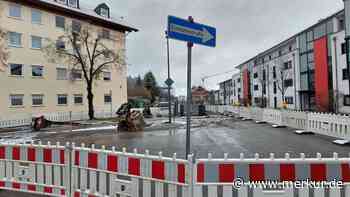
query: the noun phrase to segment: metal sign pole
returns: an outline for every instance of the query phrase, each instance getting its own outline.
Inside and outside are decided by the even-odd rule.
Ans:
[[[192,42],[188,42],[187,44],[188,52],[188,58],[187,77],[187,96],[186,115],[187,122],[186,127],[186,159],[188,159],[188,155],[190,154],[191,150],[190,138],[191,132],[190,134],[191,126],[191,115],[192,109],[191,105],[192,101],[192,97],[191,76],[191,64],[192,50],[193,44]],[[190,15],[188,19],[192,24],[194,21],[194,20]]]
[[[172,120],[171,119],[171,86],[172,85],[168,84],[168,105],[169,115],[168,113],[169,117],[169,124],[170,124]],[[167,34],[167,30],[166,32],[167,46],[167,56],[168,72],[168,79],[170,79],[170,59],[169,54],[170,56],[169,51],[169,38]]]

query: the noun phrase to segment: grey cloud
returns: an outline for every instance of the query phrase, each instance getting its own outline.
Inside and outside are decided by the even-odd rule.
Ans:
[[[159,83],[163,83],[167,76],[166,55],[166,43],[164,36],[168,15],[174,15],[185,18],[190,15],[194,17],[196,21],[217,27],[217,47],[213,49],[200,46],[193,47],[193,79],[192,84],[197,85],[201,83],[200,77],[230,70],[235,66],[260,52],[289,37],[321,19],[343,8],[343,0],[222,0],[189,0],[131,0],[127,1],[115,0],[85,0],[91,7],[103,1],[110,5],[114,15],[124,17],[130,23],[136,26],[140,31],[129,35],[127,39],[127,51],[129,67],[128,72],[132,75],[143,74],[149,70],[153,71],[158,78]],[[187,58],[186,44],[181,42],[171,40],[171,60],[172,78],[176,81],[175,86],[178,94],[185,94],[186,82],[186,68]],[[216,88],[219,81],[229,78],[232,74],[228,74],[206,80],[206,85],[210,88]]]

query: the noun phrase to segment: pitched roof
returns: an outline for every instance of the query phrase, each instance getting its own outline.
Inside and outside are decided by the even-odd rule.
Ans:
[[[99,15],[93,10],[89,9],[85,6],[80,4],[80,8],[69,7],[69,6],[56,2],[52,0],[24,0],[26,1],[20,0],[6,0],[8,1],[15,2],[21,4],[25,4],[32,7],[36,7],[65,15],[83,20],[87,20],[98,25],[104,26],[104,27],[112,29],[119,31],[129,31],[127,32],[135,31],[135,32],[139,30],[129,24],[124,20],[112,17],[108,18],[103,17]]]

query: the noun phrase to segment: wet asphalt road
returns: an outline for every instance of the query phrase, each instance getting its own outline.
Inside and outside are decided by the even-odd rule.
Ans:
[[[229,153],[229,157],[239,157],[239,153],[244,153],[248,157],[253,157],[254,153],[260,153],[264,157],[268,157],[270,153],[274,153],[279,157],[283,157],[285,153],[289,153],[295,157],[302,153],[306,153],[307,156],[314,157],[318,152],[327,157],[332,156],[333,152],[337,152],[342,156],[347,156],[350,151],[350,146],[340,146],[331,143],[333,138],[317,135],[297,135],[293,133],[294,129],[288,128],[273,128],[268,124],[256,124],[251,121],[245,121],[233,119],[222,121],[215,119],[211,120],[205,119],[196,122],[206,122],[200,125],[195,123],[196,127],[191,129],[191,138],[192,152],[198,157],[205,158],[209,153],[213,153],[213,157],[223,157],[223,153]],[[185,139],[186,133],[184,128],[178,129],[162,130],[132,133],[119,133],[109,130],[102,131],[54,133],[47,133],[39,134],[36,138],[40,139],[44,142],[49,141],[53,142],[58,141],[62,142],[73,141],[79,144],[83,142],[88,145],[94,143],[98,147],[101,145],[112,146],[116,146],[120,151],[122,147],[126,147],[129,152],[136,148],[141,152],[148,148],[152,154],[157,154],[161,150],[164,156],[171,156],[176,152],[179,157],[185,158]]]
[[[273,128],[268,124],[256,124],[251,121],[245,121],[233,119],[222,121],[212,121],[205,119],[205,124],[192,128],[191,137],[192,150],[197,157],[206,158],[208,153],[213,153],[213,157],[223,157],[223,153],[229,153],[229,157],[234,158],[238,158],[240,153],[244,153],[248,157],[252,157],[256,153],[261,154],[261,157],[268,157],[271,152],[275,153],[277,157],[283,157],[286,152],[290,153],[292,157],[298,157],[300,153],[305,153],[307,157],[315,157],[316,153],[320,153],[326,157],[331,157],[334,152],[338,152],[340,156],[347,157],[350,151],[350,146],[341,146],[332,144],[333,138],[317,135],[297,135],[293,133],[294,129],[288,128]],[[185,154],[185,130],[183,127],[179,129],[150,131],[133,133],[117,133],[113,130],[73,132],[47,132],[36,134],[33,138],[42,140],[44,144],[48,141],[54,142],[59,141],[63,143],[67,141],[79,144],[83,142],[88,145],[94,143],[98,147],[105,144],[108,147],[115,146],[120,150],[125,146],[130,152],[136,147],[141,153],[146,149],[150,150],[151,154],[156,154],[161,150],[164,156],[171,156],[175,151],[179,157],[184,158]],[[24,196],[35,197],[31,195],[0,191],[0,197],[15,197]]]

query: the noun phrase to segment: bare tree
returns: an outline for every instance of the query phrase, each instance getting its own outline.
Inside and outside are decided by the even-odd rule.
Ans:
[[[71,27],[66,29],[63,35],[59,37],[57,41],[52,41],[48,39],[48,44],[43,49],[43,50],[50,62],[62,61],[69,65],[72,73],[77,70],[82,71],[83,77],[86,83],[86,87],[88,103],[89,117],[90,119],[94,119],[94,101],[93,86],[94,82],[105,69],[110,68],[121,68],[125,63],[124,52],[121,48],[119,50],[114,47],[109,47],[110,44],[108,36],[102,34],[95,28],[89,25],[84,25],[77,28]]]
[[[282,100],[282,102],[286,102],[285,97],[286,92],[290,86],[286,84],[286,80],[291,79],[292,79],[292,65],[287,62],[282,62],[282,60],[281,59],[277,59],[272,71],[272,81],[275,82],[278,90],[281,94]],[[287,63],[288,65],[285,64]]]
[[[4,71],[4,67],[7,65],[7,61],[9,56],[9,52],[7,46],[7,32],[4,28],[0,27],[0,71]]]
[[[260,106],[258,107],[266,107],[266,89],[268,84],[267,73],[267,72],[264,65],[263,65],[256,67],[256,72],[257,76],[256,80],[258,84],[261,88]]]

